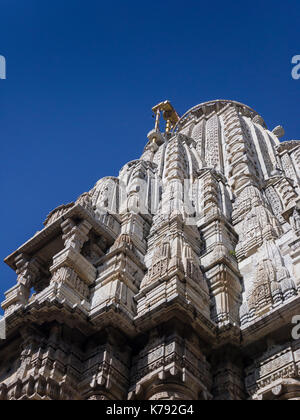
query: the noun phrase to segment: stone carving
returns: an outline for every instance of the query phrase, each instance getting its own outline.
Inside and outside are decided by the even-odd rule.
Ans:
[[[234,222],[237,223],[244,219],[245,214],[249,213],[253,208],[264,204],[262,196],[260,192],[257,188],[253,186],[249,186],[242,191],[238,196],[235,201],[233,207],[233,213],[232,217]]]
[[[257,136],[261,150],[261,154],[262,154],[267,171],[269,176],[271,175],[274,168],[273,163],[271,159],[269,151],[264,136],[259,128],[257,128],[256,131]]]
[[[285,151],[290,151],[294,149],[299,148],[300,145],[299,140],[293,140],[289,141],[285,141],[277,146],[277,149],[278,153],[281,153]]]
[[[240,233],[240,241],[236,249],[237,255],[240,259],[247,257],[256,250],[263,244],[264,240],[271,240],[279,237],[281,230],[278,222],[268,209],[263,206],[257,206],[252,209],[247,215],[242,223],[242,227]]]
[[[256,115],[255,117],[254,115],[253,122],[253,123],[257,124],[265,128],[266,126],[265,122],[261,116],[260,115]]]
[[[53,223],[63,215],[71,208],[74,206],[74,203],[69,203],[71,204],[63,205],[62,205],[53,210],[47,217],[44,223],[45,228],[46,227]]]
[[[157,278],[163,278],[163,276],[167,274],[171,254],[170,253],[170,245],[167,241],[157,247],[157,249],[154,255],[152,265],[148,272],[148,276],[149,280],[147,281],[152,281],[156,279]]]
[[[287,343],[286,345],[280,346],[270,346],[268,350],[262,354],[255,364],[247,369],[246,386],[250,395],[256,400],[270,400],[279,399],[283,400],[299,398],[299,387],[300,383],[299,378],[299,360],[297,360],[297,355],[299,343]]]
[[[72,219],[68,219],[63,222],[62,226],[63,234],[62,238],[64,241],[66,248],[71,247],[77,251],[81,251],[83,245],[88,239],[87,235],[91,228],[91,225],[86,221],[79,224],[81,225],[76,225]]]
[[[92,204],[91,196],[90,193],[85,193],[81,195],[75,203],[80,205],[86,210],[93,216],[94,216],[94,212]]]
[[[294,168],[290,157],[289,154],[285,153],[281,158],[281,161],[283,169],[284,170],[287,177],[291,179],[295,179],[296,175],[295,170]]]
[[[285,131],[283,127],[282,126],[279,126],[275,127],[272,131],[272,132],[276,137],[280,138],[284,137],[285,133]]]
[[[6,292],[2,306],[5,312],[6,340],[0,342],[0,400],[221,400],[300,399],[300,343],[291,320],[299,315],[300,299],[300,144],[299,140],[279,143],[282,127],[269,131],[262,117],[249,107],[236,101],[216,100],[197,105],[180,118],[167,101],[171,116],[165,109],[166,133],[159,131],[159,114],[154,129],[150,131],[142,157],[126,164],[117,177],[105,177],[73,203],[60,206],[49,214],[43,228],[4,261],[17,273],[17,284]]]
[[[205,120],[199,122],[194,128],[191,134],[191,137],[196,141],[197,145],[196,147],[199,154],[201,156],[203,155],[204,143],[204,141],[203,143],[205,137],[204,133],[205,127]]]
[[[89,299],[90,293],[88,286],[82,281],[76,273],[75,271],[68,267],[62,267],[55,271],[51,280],[52,284],[53,283],[59,284],[66,283],[79,294],[81,295],[83,299]]]
[[[292,226],[295,231],[299,231],[300,229],[300,213],[298,209],[294,209],[293,213],[290,219],[291,226]]]
[[[206,127],[206,136],[205,155],[205,159],[209,167],[215,168],[220,167],[221,162],[220,161],[219,128],[219,121],[217,116],[215,115],[208,120]]]
[[[116,214],[119,210],[119,206],[120,194],[122,194],[122,190],[119,190],[119,179],[111,177],[107,177],[99,181],[94,188],[92,192],[91,197],[93,207],[96,211],[99,214],[109,211]]]
[[[276,274],[275,268],[271,260],[264,260],[259,263],[256,270],[256,274],[252,292],[248,300],[248,305],[250,312],[255,311],[255,316],[258,316],[265,312],[272,307],[272,305],[282,301],[282,293],[280,285],[277,283]]]
[[[283,217],[282,218],[283,206],[281,200],[279,196],[272,185],[266,189],[266,196],[271,206],[273,212],[275,216],[276,216],[280,223],[285,223],[285,221]]]

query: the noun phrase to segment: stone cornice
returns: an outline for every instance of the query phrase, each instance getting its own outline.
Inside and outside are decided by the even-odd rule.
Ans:
[[[92,228],[96,234],[103,237],[107,240],[108,244],[112,245],[117,235],[111,229],[95,219],[90,213],[79,204],[76,204],[48,226],[34,236],[28,241],[20,247],[13,253],[7,257],[4,261],[8,265],[14,270],[16,269],[15,260],[17,256],[23,253],[28,254],[32,254],[52,240],[61,233],[61,223],[69,218],[77,217],[88,221],[92,226]]]
[[[286,152],[290,152],[299,147],[300,147],[300,140],[292,140],[290,141],[285,141],[281,143],[277,146],[277,150],[280,155]]]
[[[242,346],[246,347],[254,343],[258,343],[261,339],[262,340],[267,336],[274,332],[278,331],[282,328],[288,326],[292,332],[293,327],[292,322],[292,317],[299,314],[300,300],[300,296],[296,296],[286,303],[277,308],[272,309],[265,315],[244,326],[241,327],[242,339]]]

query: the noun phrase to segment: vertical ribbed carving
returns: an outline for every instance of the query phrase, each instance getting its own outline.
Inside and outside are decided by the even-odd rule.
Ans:
[[[209,399],[277,399],[300,398],[300,342],[292,339],[292,317],[298,315],[300,303],[300,141],[278,142],[282,127],[269,131],[263,119],[254,110],[238,102],[218,100],[196,106],[180,119],[172,132],[169,120],[167,133],[160,132],[158,125],[148,136],[149,141],[141,158],[127,163],[116,177],[102,178],[91,191],[80,196],[78,200],[54,209],[45,221],[44,228],[5,260],[17,273],[17,285],[6,293],[4,322],[0,318],[0,334],[6,332],[8,340],[0,344],[0,399],[170,400]],[[282,343],[279,347],[267,341],[271,338]]]
[[[207,121],[206,130],[205,153],[205,159],[208,167],[215,168],[221,168],[220,141],[220,126],[218,117],[219,116],[215,115]]]
[[[196,149],[202,159],[204,160],[205,156],[205,152],[204,148],[205,144],[205,127],[206,123],[204,119],[195,125],[195,126],[192,132],[191,136],[196,142]]]

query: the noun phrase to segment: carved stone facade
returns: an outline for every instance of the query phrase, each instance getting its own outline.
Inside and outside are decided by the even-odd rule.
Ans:
[[[156,128],[148,134],[149,141],[141,158],[125,165],[118,176],[101,179],[90,192],[82,194],[76,202],[60,206],[49,214],[42,230],[4,261],[17,272],[17,285],[7,292],[2,307],[5,312],[6,340],[0,342],[0,400],[276,400],[300,400],[300,338],[292,334],[294,317],[300,314],[300,140],[279,142],[284,130],[279,126],[270,132],[261,116],[247,106],[233,101],[217,100],[196,106],[180,118],[167,101],[154,109],[157,113]],[[159,130],[159,109],[167,120],[166,133]]]

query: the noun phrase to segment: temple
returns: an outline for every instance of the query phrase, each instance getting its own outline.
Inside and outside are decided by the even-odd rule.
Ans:
[[[0,340],[0,400],[300,400],[300,334],[296,333],[294,320],[300,316],[300,140],[280,141],[285,132],[281,125],[269,131],[263,118],[251,108],[235,101],[216,100],[196,106],[180,117],[168,100],[153,108],[155,127],[148,135],[148,140],[141,158],[125,164],[118,176],[100,179],[90,191],[82,194],[75,202],[55,208],[46,219],[43,229],[4,260],[17,274],[16,286],[7,291],[2,307],[5,312],[6,340]]]

